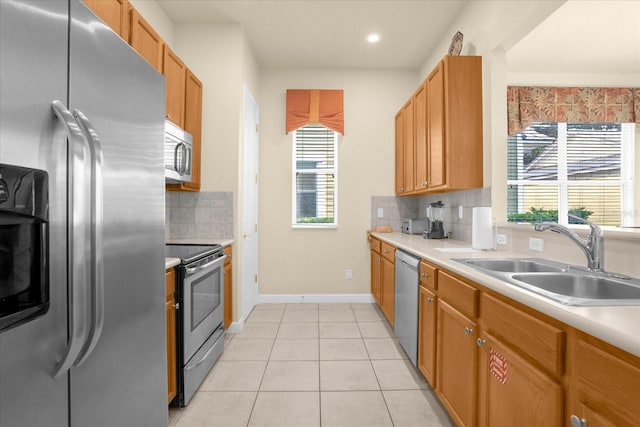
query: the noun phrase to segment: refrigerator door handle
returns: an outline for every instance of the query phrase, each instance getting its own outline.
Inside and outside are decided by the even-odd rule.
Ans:
[[[82,202],[86,188],[84,174],[75,172],[83,170],[85,158],[84,151],[84,139],[80,128],[70,112],[61,101],[55,100],[52,104],[52,108],[56,116],[62,123],[67,133],[68,143],[67,209],[69,217],[67,221],[68,256],[69,292],[69,337],[65,355],[55,368],[53,378],[58,379],[70,369],[83,347],[86,338],[86,270],[82,258],[85,252],[86,238],[83,232],[84,228],[83,222],[87,215],[86,204]]]
[[[101,335],[104,323],[104,287],[103,264],[103,176],[102,172],[103,160],[103,152],[99,138],[90,122],[82,112],[76,109],[73,114],[77,121],[88,145],[91,158],[91,256],[92,310],[91,328],[85,344],[74,366],[79,366],[90,356],[99,340]]]

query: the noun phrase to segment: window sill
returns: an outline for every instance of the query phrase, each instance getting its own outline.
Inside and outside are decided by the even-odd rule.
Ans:
[[[336,229],[338,228],[337,224],[292,224],[292,229]]]

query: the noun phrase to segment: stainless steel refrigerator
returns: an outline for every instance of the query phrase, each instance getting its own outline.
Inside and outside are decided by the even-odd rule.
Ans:
[[[164,79],[78,0],[0,1],[0,165],[5,175],[0,178],[0,240],[0,302],[4,311],[13,292],[17,299],[28,287],[43,284],[41,295],[46,301],[34,318],[26,317],[0,332],[0,427],[88,427],[167,426],[167,382],[165,328],[163,126],[165,108]],[[21,278],[24,259],[31,259],[31,267],[41,273],[40,280]],[[35,234],[21,233],[28,216],[33,213]],[[22,236],[33,245],[42,245],[38,251],[19,250]],[[13,218],[22,224],[6,225]]]

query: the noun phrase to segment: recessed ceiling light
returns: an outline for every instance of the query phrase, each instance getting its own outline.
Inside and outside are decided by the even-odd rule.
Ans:
[[[379,42],[381,38],[380,34],[376,33],[372,33],[367,36],[367,41],[372,44]]]

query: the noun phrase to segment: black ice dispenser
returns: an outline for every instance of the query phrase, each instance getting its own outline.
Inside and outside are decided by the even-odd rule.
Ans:
[[[43,314],[49,309],[48,243],[48,177],[45,171],[0,164],[0,332],[19,325]]]

